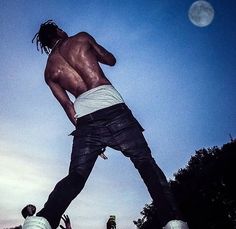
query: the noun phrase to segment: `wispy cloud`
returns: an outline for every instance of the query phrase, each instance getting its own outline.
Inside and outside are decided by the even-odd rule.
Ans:
[[[52,185],[55,179],[55,169],[57,172],[59,168],[54,165],[49,166],[46,162],[45,158],[34,157],[18,145],[8,142],[0,141],[1,148],[0,157],[0,172],[1,176],[0,183],[0,190],[1,200],[0,204],[1,214],[8,215],[8,220],[3,221],[1,224],[5,223],[4,227],[9,227],[17,225],[21,223],[23,219],[20,212],[23,207],[27,204],[31,202],[36,204],[41,205],[46,198],[48,194],[48,190],[52,189]],[[40,152],[35,152],[34,151],[35,155],[40,155]],[[1,217],[1,221],[5,216]]]

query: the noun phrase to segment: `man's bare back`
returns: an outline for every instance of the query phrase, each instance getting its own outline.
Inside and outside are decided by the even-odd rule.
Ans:
[[[75,113],[72,102],[70,100],[66,92],[69,92],[77,98],[81,94],[91,89],[101,85],[111,84],[104,74],[98,62],[112,66],[116,63],[115,57],[103,47],[96,43],[93,37],[84,32],[79,33],[75,36],[69,37],[61,30],[57,30],[60,38],[55,42],[55,46],[49,56],[48,59],[45,71],[45,80],[54,95],[61,104],[70,120],[75,124],[75,119],[74,117]]]

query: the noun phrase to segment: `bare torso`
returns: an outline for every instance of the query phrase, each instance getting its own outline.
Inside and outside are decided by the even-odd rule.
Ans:
[[[95,39],[85,32],[81,32],[74,36],[61,39],[55,46],[49,56],[48,59],[45,71],[45,80],[54,95],[64,109],[71,122],[75,125],[76,121],[74,117],[75,113],[73,105],[69,98],[67,92],[69,92],[77,98],[78,96],[87,91],[98,86],[103,85],[111,84],[104,74],[99,64],[100,63],[106,64],[112,66],[116,63],[115,57],[103,47],[96,43]]]
[[[104,84],[110,84],[109,80],[105,76],[99,64],[99,60],[97,51],[93,44],[91,44],[90,39],[86,33],[80,33],[72,37],[69,37],[63,41],[59,41],[55,48],[54,48],[49,56],[47,64],[45,71],[45,81],[51,80],[55,82],[61,86],[65,90],[69,92],[76,97],[88,90]]]

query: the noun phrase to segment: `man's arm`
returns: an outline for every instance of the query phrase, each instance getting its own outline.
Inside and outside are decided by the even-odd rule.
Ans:
[[[87,38],[89,42],[91,46],[92,46],[96,53],[97,58],[100,63],[106,64],[112,66],[114,66],[116,62],[116,58],[113,55],[113,54],[108,51],[103,47],[97,43],[95,39],[90,35],[87,33],[83,32],[82,34]]]
[[[59,102],[65,111],[69,119],[72,123],[74,125],[76,125],[75,112],[73,104],[70,99],[68,95],[64,89],[57,83],[49,79],[50,80],[46,80],[46,82],[50,88],[53,94]]]

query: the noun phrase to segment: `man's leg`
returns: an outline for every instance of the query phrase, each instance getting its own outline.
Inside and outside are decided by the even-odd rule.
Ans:
[[[41,216],[47,219],[53,229],[57,228],[60,222],[61,217],[73,199],[81,192],[98,156],[98,150],[99,150],[97,146],[92,144],[91,137],[86,135],[82,135],[78,136],[77,134],[78,130],[74,132],[75,137],[74,138],[72,151],[70,168],[69,175],[60,181],[55,187],[44,206],[44,207],[41,211],[37,213],[37,216]]]
[[[56,185],[54,189],[49,196],[49,197],[43,208],[40,212],[37,213],[37,216],[41,216],[47,219],[53,229],[58,227],[57,226],[59,225],[62,214],[63,214],[71,202],[80,192],[84,186],[86,179],[82,176],[79,174],[75,173],[71,173],[59,182]]]
[[[113,142],[110,146],[118,150],[122,151],[125,156],[129,157],[140,174],[147,187],[150,194],[154,202],[157,207],[161,222],[163,226],[172,219],[177,219],[180,215],[169,186],[165,176],[161,169],[158,167],[155,161],[151,155],[151,152],[142,133],[143,129],[131,113],[128,112],[124,113],[117,117],[114,121],[110,122],[109,127],[113,137]]]

